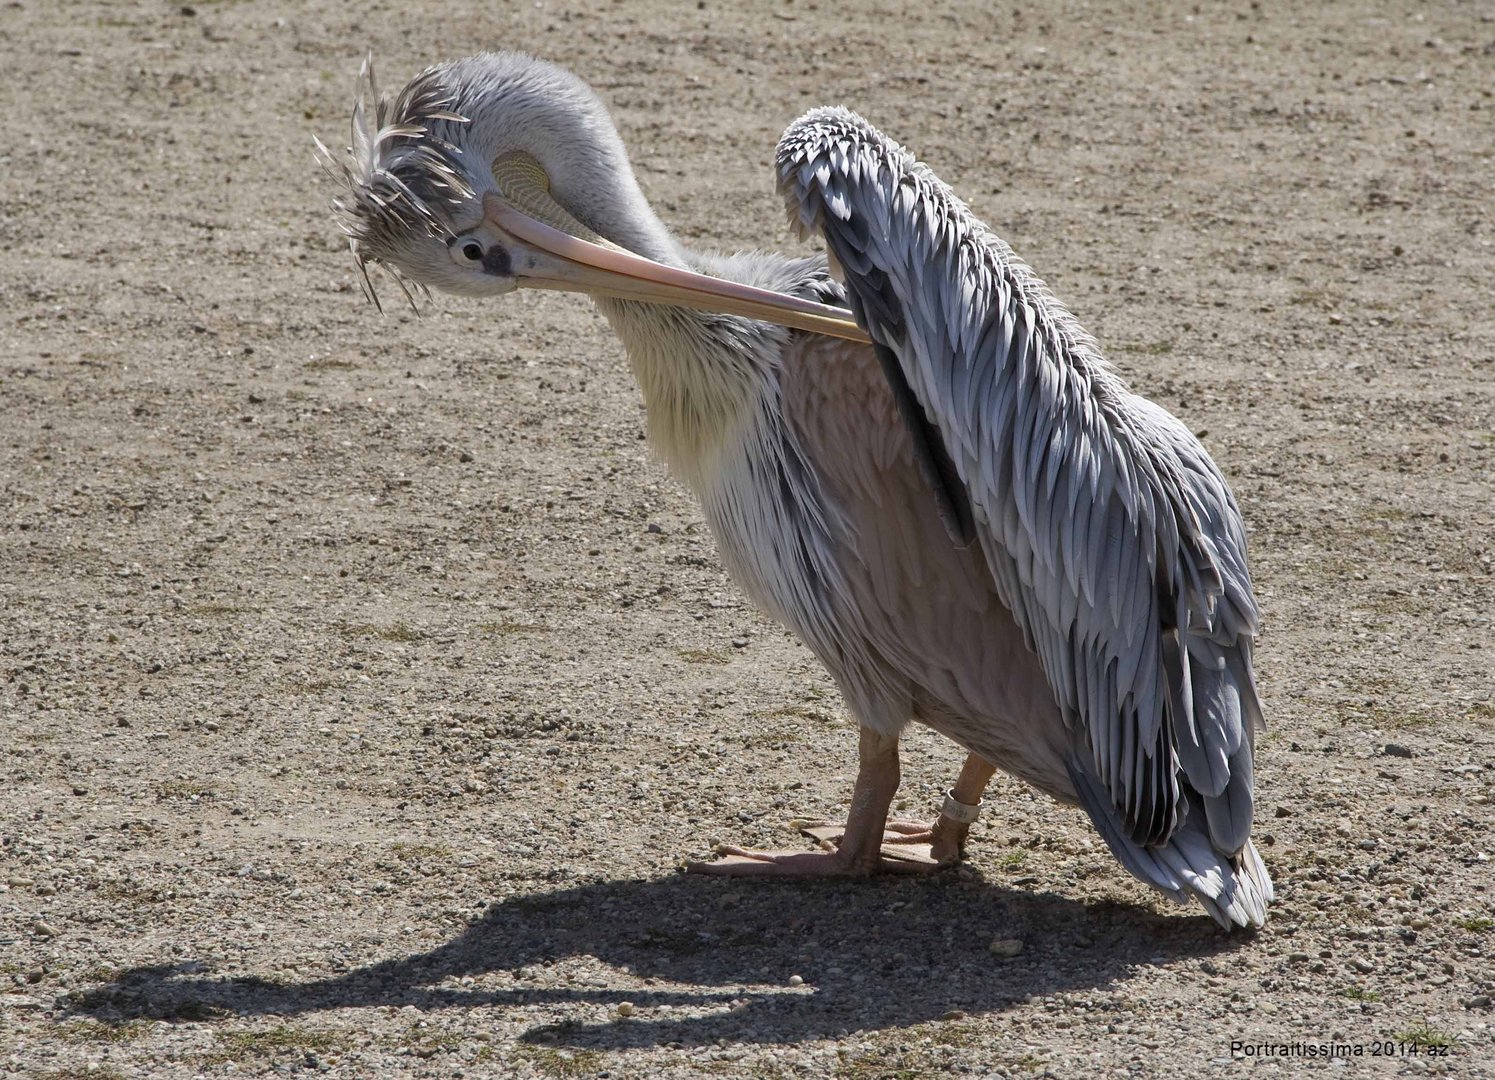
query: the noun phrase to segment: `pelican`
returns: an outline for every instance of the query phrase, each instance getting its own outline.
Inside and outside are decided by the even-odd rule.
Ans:
[[[1240,511],[1221,473],[1189,429],[1162,408],[1132,393],[1042,281],[925,166],[850,110],[820,107],[790,124],[776,150],[777,182],[796,230],[823,238],[826,257],[697,253],[680,244],[643,198],[616,127],[598,96],[571,72],[526,55],[500,51],[431,67],[394,96],[378,94],[368,62],[361,73],[349,150],[336,158],[317,145],[340,188],[334,207],[368,286],[370,264],[383,264],[404,288],[492,298],[525,287],[586,292],[622,341],[645,402],[653,450],[697,497],[731,576],[763,610],[791,629],[831,672],[859,726],[859,766],[846,823],[805,826],[815,848],[765,852],[725,846],[687,870],[741,876],[860,876],[876,871],[927,872],[957,861],[996,767],[1085,812],[1123,867],[1174,900],[1200,903],[1222,927],[1262,926],[1274,888],[1251,838],[1254,736],[1264,723],[1251,665],[1257,622]],[[887,820],[899,776],[898,736],[914,719],[949,737],[969,754],[933,825]]]

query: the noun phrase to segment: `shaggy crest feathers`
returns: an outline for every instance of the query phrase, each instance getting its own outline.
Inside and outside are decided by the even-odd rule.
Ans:
[[[378,91],[370,62],[363,66],[353,113],[352,142],[340,160],[318,144],[323,163],[341,190],[333,204],[362,270],[372,261],[384,265],[408,293],[412,284],[462,293],[463,277],[453,274],[445,246],[451,237],[481,220],[483,196],[502,192],[492,169],[496,156],[518,152],[534,158],[547,177],[550,197],[588,229],[637,254],[674,266],[684,266],[684,253],[643,197],[607,108],[591,87],[563,68],[514,50],[483,53],[429,67],[393,97]]]
[[[469,119],[451,110],[452,96],[442,77],[445,69],[432,66],[413,79],[397,96],[379,92],[371,54],[364,59],[357,85],[351,123],[351,144],[340,159],[315,137],[318,159],[331,177],[344,189],[331,203],[359,267],[367,297],[383,310],[368,274],[368,263],[380,263],[390,273],[414,308],[417,304],[411,287],[428,296],[425,287],[406,278],[393,256],[409,243],[412,233],[444,238],[451,234],[443,213],[475,195],[460,166],[461,148],[437,134],[435,123],[467,124]]]

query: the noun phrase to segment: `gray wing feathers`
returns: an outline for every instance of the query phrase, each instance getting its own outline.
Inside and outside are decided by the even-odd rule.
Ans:
[[[1186,821],[1165,846],[1141,847],[1121,830],[1115,816],[1104,811],[1109,798],[1079,761],[1071,759],[1068,769],[1082,805],[1088,810],[1103,839],[1126,869],[1177,902],[1186,903],[1192,894],[1221,925],[1262,926],[1268,905],[1274,897],[1273,885],[1254,845],[1248,840],[1239,856],[1223,864],[1211,837],[1192,819]]]
[[[1260,911],[1249,899],[1270,891],[1264,870],[1228,902],[1215,880],[1251,875],[1251,751],[1262,715],[1250,669],[1250,650],[1257,623],[1238,508],[1216,467],[1189,430],[1162,409],[1131,394],[1104,361],[1093,341],[1031,271],[926,168],[854,114],[842,109],[820,109],[793,123],[778,144],[779,183],[801,232],[819,231],[846,274],[849,302],[874,339],[892,350],[967,489],[993,581],[1043,667],[1070,731],[1081,798],[1124,864],[1165,890],[1215,895],[1216,911]]]

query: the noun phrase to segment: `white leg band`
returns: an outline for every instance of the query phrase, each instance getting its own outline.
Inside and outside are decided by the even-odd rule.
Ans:
[[[968,825],[974,823],[979,817],[982,800],[973,805],[963,803],[956,800],[952,792],[947,792],[941,811],[942,816],[960,824]]]

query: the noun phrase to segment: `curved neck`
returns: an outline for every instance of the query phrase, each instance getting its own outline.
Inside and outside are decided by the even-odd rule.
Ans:
[[[688,255],[642,194],[632,171],[624,157],[621,168],[612,172],[601,183],[569,177],[557,177],[552,182],[552,195],[567,208],[583,207],[584,213],[571,212],[597,233],[633,253],[672,267],[685,268],[689,262]]]
[[[548,178],[551,197],[575,218],[610,241],[646,258],[675,267],[686,266],[686,254],[642,194],[619,133],[599,101],[587,100],[582,108],[566,100],[564,89],[538,107],[526,92],[532,88],[504,86],[503,92],[517,99],[502,108],[488,107],[476,111],[469,142],[485,165],[501,154],[518,151],[535,158]],[[586,88],[571,88],[573,96]],[[537,111],[545,122],[532,118]]]

